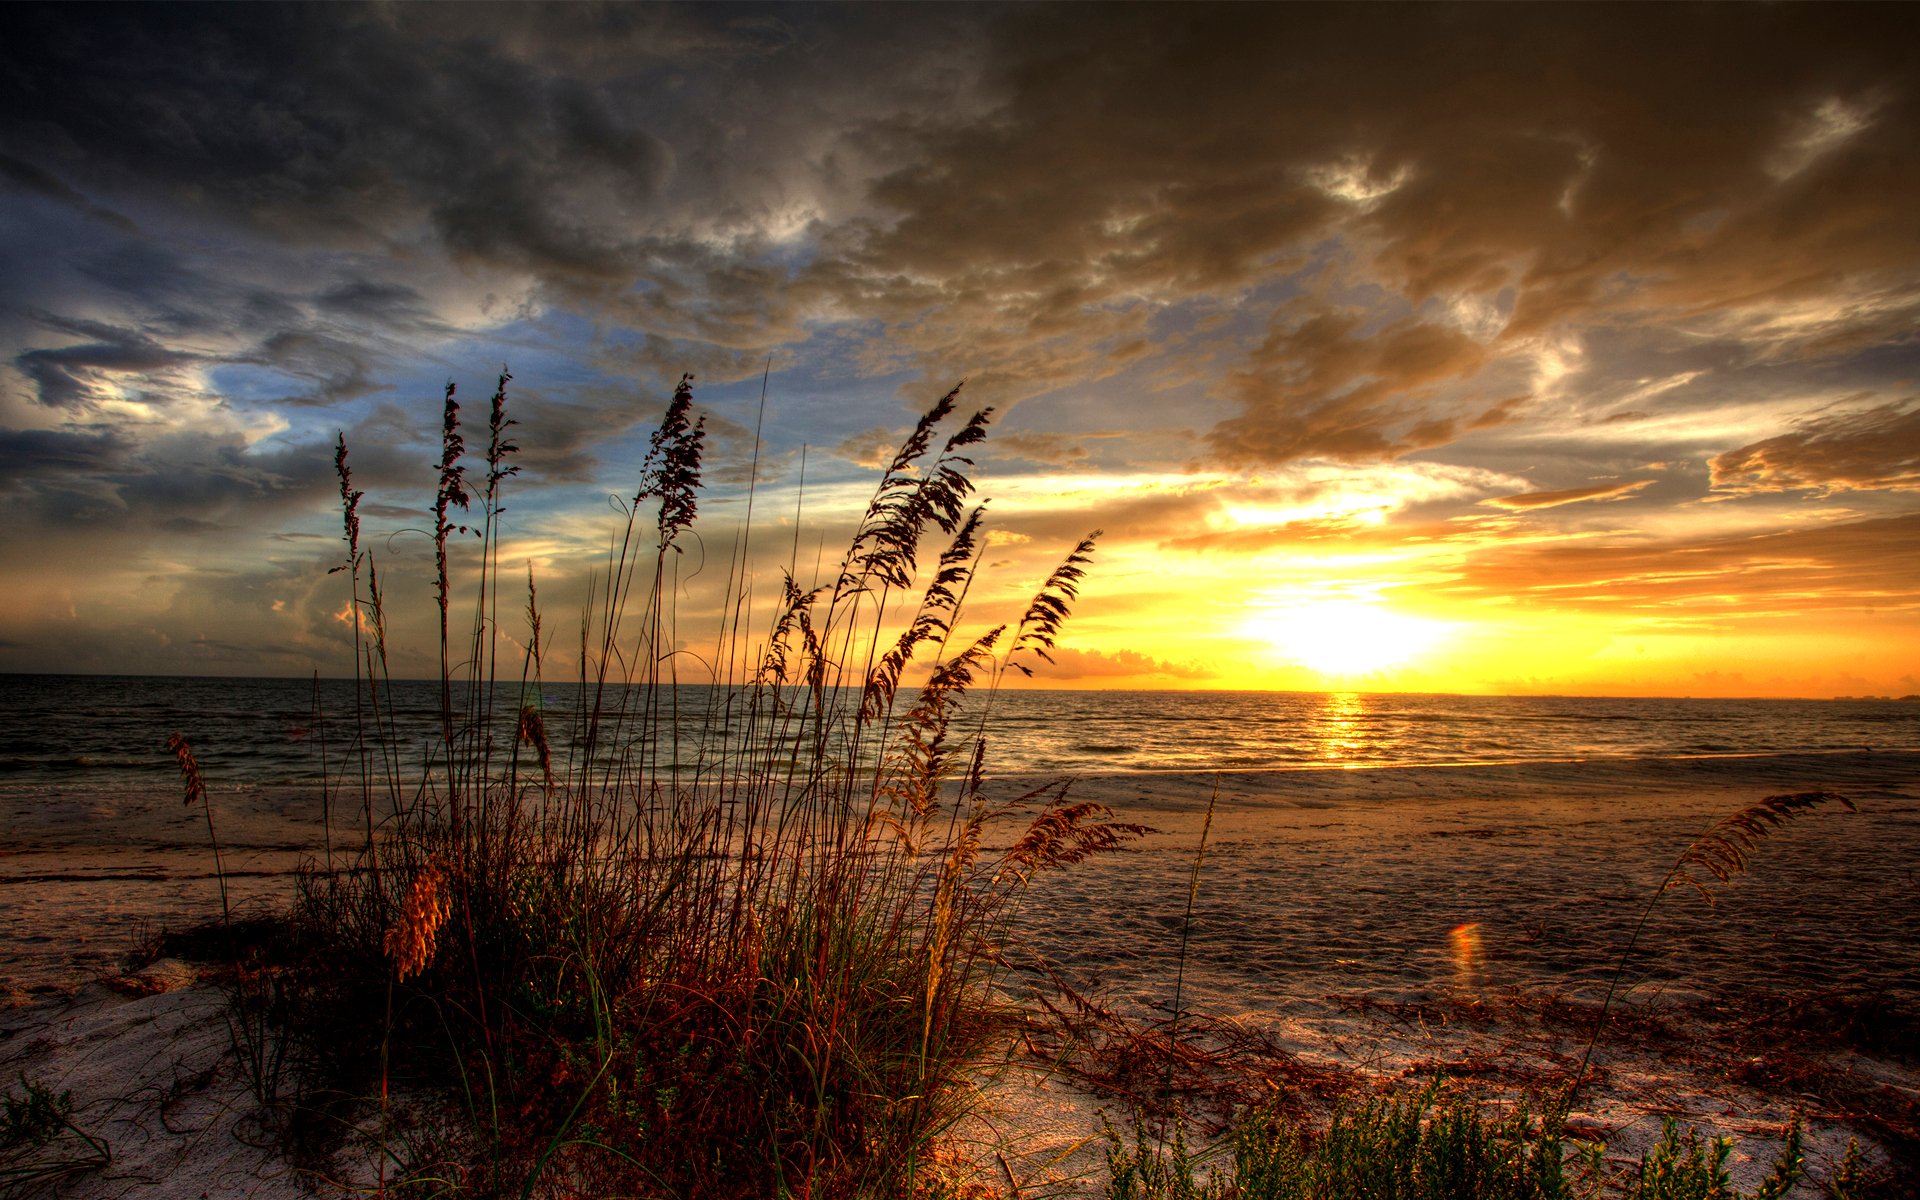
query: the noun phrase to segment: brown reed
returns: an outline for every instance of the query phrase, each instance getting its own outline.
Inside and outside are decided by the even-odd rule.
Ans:
[[[424,971],[434,956],[439,931],[450,915],[449,874],[443,862],[436,859],[429,862],[413,879],[393,924],[383,939],[384,950],[393,963],[397,980],[403,981]]]
[[[1857,806],[1847,797],[1826,790],[1769,796],[1727,817],[1700,836],[1680,855],[1661,888],[1662,892],[1678,886],[1691,886],[1710,904],[1715,903],[1713,894],[1688,868],[1698,867],[1724,885],[1746,871],[1750,855],[1772,832],[1831,802],[1857,813]]]
[[[350,1096],[392,1088],[451,1097],[470,1116],[462,1161],[432,1168],[464,1194],[919,1197],[944,1184],[940,1140],[971,1101],[970,1073],[1010,1035],[1015,1015],[993,999],[1014,908],[1032,875],[1114,849],[1144,832],[1099,805],[1071,803],[1065,781],[1001,803],[987,798],[985,737],[957,723],[972,696],[1001,677],[1015,654],[1047,654],[1075,596],[1093,541],[1083,541],[1036,595],[1009,649],[1001,626],[953,640],[984,541],[982,508],[967,509],[969,448],[985,437],[986,409],[941,441],[958,387],[922,418],[887,468],[830,583],[803,589],[787,571],[765,635],[754,645],[738,633],[751,606],[747,533],[736,537],[708,692],[676,687],[684,640],[675,606],[681,547],[698,518],[705,426],[686,375],[674,389],[581,624],[579,708],[567,713],[529,700],[542,687],[541,619],[530,574],[520,702],[504,712],[514,753],[492,760],[500,494],[512,472],[504,370],[490,412],[474,635],[458,689],[450,660],[441,680],[442,740],[423,779],[400,780],[386,684],[385,604],[372,556],[347,523],[358,668],[364,668],[359,737],[336,779],[367,797],[367,849],[358,870],[308,873],[294,919],[313,952],[293,974],[287,1020],[310,1088],[330,1096],[339,1137],[355,1137]],[[458,412],[450,386],[442,414],[442,458],[435,502],[435,595],[446,653],[448,597],[462,555],[449,509],[466,506]],[[918,568],[921,535],[937,528],[951,540],[924,582]],[[343,440],[337,456],[344,510],[358,515]],[[537,783],[515,773],[521,745],[539,756]],[[1010,850],[987,851],[989,831],[1012,825]],[[386,821],[373,819],[374,794],[389,797]],[[637,536],[651,504],[652,538]]]
[[[209,791],[200,767],[185,737],[175,732],[168,737],[168,748],[174,755],[183,781],[183,807],[192,807],[197,801],[202,807],[206,822],[221,902],[223,923],[231,928],[231,910],[222,857],[215,829]]]
[[[1746,872],[1750,853],[1773,832],[1827,804],[1838,804],[1850,811],[1859,811],[1850,799],[1837,793],[1817,791],[1766,797],[1720,820],[1694,840],[1678,857],[1646,905],[1619,959],[1577,1071],[1561,1098],[1557,1112],[1563,1118],[1587,1076],[1587,1070],[1627,964],[1660,898],[1677,886],[1692,886],[1712,905],[1715,896],[1688,868],[1698,867],[1723,884]]]

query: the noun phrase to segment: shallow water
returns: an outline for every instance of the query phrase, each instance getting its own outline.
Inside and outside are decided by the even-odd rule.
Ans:
[[[1349,994],[1408,1004],[1447,995],[1546,989],[1597,1001],[1675,856],[1713,823],[1769,794],[1832,789],[1856,800],[1858,813],[1830,803],[1773,834],[1750,855],[1749,872],[1725,884],[1699,872],[1714,902],[1683,886],[1654,905],[1623,982],[1635,1002],[1676,1003],[1747,992],[1800,993],[1839,989],[1920,990],[1920,754],[1855,754],[1686,761],[1630,761],[1492,770],[1471,767],[1326,773],[1353,786],[1308,788],[1310,774],[1227,775],[1198,877],[1190,926],[1185,915],[1206,796],[1198,786],[1175,800],[1110,781],[1089,780],[1083,796],[1105,799],[1124,817],[1166,831],[1135,852],[1097,858],[1039,879],[1019,925],[1023,941],[1081,984],[1140,1008],[1170,1005],[1183,954],[1185,998],[1216,1014],[1324,1013],[1327,997]]]

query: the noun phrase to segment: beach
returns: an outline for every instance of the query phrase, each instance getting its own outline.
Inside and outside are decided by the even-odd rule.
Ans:
[[[1832,1159],[1863,1126],[1762,1064],[1735,1070],[1726,1029],[1812,997],[1884,994],[1911,1000],[1920,989],[1920,751],[1861,751],[1818,754],[1590,760],[1356,769],[1105,774],[1077,778],[1070,794],[1157,830],[1131,848],[1036,877],[1013,928],[1017,969],[1002,980],[1010,999],[1059,993],[1035,957],[1082,997],[1121,1020],[1150,1024],[1172,1011],[1175,987],[1196,1039],[1240,1030],[1271,1053],[1270,1082],[1321,1080],[1324,1097],[1452,1075],[1499,1101],[1569,1079],[1626,941],[1677,854],[1712,823],[1769,795],[1825,790],[1851,797],[1859,812],[1829,804],[1776,833],[1732,883],[1705,878],[1716,903],[1677,889],[1655,906],[1614,1003],[1622,1014],[1593,1055],[1600,1072],[1577,1105],[1576,1126],[1613,1137],[1617,1154],[1647,1142],[1665,1113],[1743,1138],[1737,1164],[1751,1175],[1796,1110],[1809,1119],[1811,1163]],[[0,974],[14,1008],[0,1033],[0,1069],[72,1079],[83,1104],[84,1076],[58,1039],[13,1032],[45,1027],[64,1006],[87,1005],[90,1055],[108,1054],[114,1012],[167,999],[121,997],[88,980],[110,976],[144,931],[217,917],[220,903],[204,815],[166,789],[11,788],[0,860]],[[1095,1145],[1060,1154],[1098,1127],[1095,1109],[1123,1105],[1069,1069],[1046,1072],[1028,1058],[986,1086],[994,1115],[974,1134],[1028,1187],[1090,1169]],[[225,787],[212,801],[232,903],[242,906],[286,895],[301,857],[327,853],[317,788]],[[1844,1047],[1833,1051],[1885,1106],[1920,1099],[1912,1065]],[[1016,797],[1040,776],[994,777],[995,796]]]
[[[1767,1016],[1818,996],[1920,996],[1920,753],[1858,753],[1087,778],[1074,791],[1162,831],[1134,852],[1094,859],[1037,881],[1019,935],[1084,994],[1137,1019],[1165,1018],[1179,978],[1182,1008],[1273,1047],[1276,1087],[1319,1069],[1377,1087],[1454,1076],[1494,1099],[1541,1093],[1571,1078],[1626,942],[1677,855],[1713,823],[1769,795],[1829,789],[1854,799],[1859,813],[1831,805],[1774,834],[1730,884],[1705,877],[1714,905],[1689,888],[1669,892],[1654,909],[1624,974],[1615,1017],[1592,1058],[1604,1075],[1583,1093],[1574,1124],[1609,1138],[1614,1157],[1627,1162],[1658,1134],[1664,1114],[1740,1140],[1735,1175],[1751,1187],[1795,1111],[1811,1119],[1809,1163],[1832,1162],[1861,1126],[1800,1076],[1818,1066],[1857,1079],[1855,1105],[1920,1116],[1920,1078],[1913,1065],[1788,1033],[1812,1057],[1788,1067],[1760,1050]],[[1026,1081],[1007,1090],[1025,1128],[1052,1130],[1035,1140],[1034,1167],[1085,1134],[1097,1104],[1064,1086]],[[1180,973],[1181,928],[1208,802],[1215,805]]]

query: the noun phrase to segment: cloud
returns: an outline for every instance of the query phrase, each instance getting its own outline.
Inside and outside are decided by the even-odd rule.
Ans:
[[[38,402],[48,407],[76,410],[108,395],[117,376],[138,376],[201,361],[198,354],[170,349],[143,333],[94,321],[48,318],[43,322],[65,331],[97,339],[89,343],[20,352],[12,359],[16,368],[35,384]]]
[[[1920,491],[1920,407],[1885,405],[1871,409],[1816,418],[1795,431],[1726,452],[1710,460],[1714,491],[1741,495],[1809,489],[1825,494],[1849,490]]]
[[[843,439],[831,452],[837,456],[862,467],[877,468],[889,462],[904,435],[880,425]]]
[[[5,497],[0,539],[14,553],[35,544],[64,555],[96,553],[103,539],[154,528],[176,533],[202,533],[215,526],[228,530],[255,529],[289,511],[318,509],[337,491],[330,444],[316,442],[277,446],[250,446],[238,435],[188,429],[132,439],[124,429],[102,426],[51,430],[0,430],[0,495]],[[417,486],[429,476],[424,466],[377,444],[352,452],[357,486]]]
[[[362,502],[358,510],[363,515],[389,520],[414,521],[428,516],[426,510],[394,505]]]
[[[1221,672],[1201,664],[1159,660],[1133,650],[1123,649],[1111,652],[1060,647],[1052,651],[1053,664],[1038,659],[1029,664],[1037,678],[1065,680],[1099,678],[1120,678],[1161,676],[1186,680],[1216,679]]]
[[[1518,420],[1518,411],[1532,400],[1532,396],[1515,396],[1502,401],[1490,407],[1467,423],[1465,427],[1468,431],[1495,428]]]
[[[1361,315],[1323,313],[1291,326],[1276,327],[1250,357],[1251,369],[1230,374],[1223,385],[1242,404],[1243,415],[1220,423],[1208,437],[1216,458],[1229,467],[1284,463],[1303,458],[1328,458],[1346,462],[1386,459],[1451,441],[1457,429],[1454,418],[1432,416],[1423,401],[1440,384],[1474,375],[1488,360],[1488,349],[1455,328],[1409,319],[1367,336],[1355,336],[1366,321]]]
[[[310,393],[277,397],[281,404],[329,407],[391,389],[393,385],[377,381],[371,374],[377,358],[355,342],[307,329],[285,329],[271,335],[250,350],[234,357],[231,361],[264,367],[287,376],[308,381],[314,386]]]
[[[1389,552],[1419,542],[1498,568],[1488,542],[1549,532],[1554,504],[1625,497],[1647,461],[1679,463],[1660,492],[1680,496],[1710,458],[1723,519],[1846,489],[1883,514],[1913,490],[1911,406],[1782,423],[1811,396],[1902,396],[1920,361],[1920,227],[1906,217],[1920,180],[1920,92],[1898,8],[1814,6],[1525,9],[1033,6],[783,9],[775,20],[724,7],[508,6],[0,7],[0,216],[11,234],[0,274],[0,362],[14,372],[0,404],[18,458],[0,465],[9,545],[104,562],[171,521],[193,556],[318,521],[331,487],[328,442],[344,426],[357,472],[397,516],[430,485],[433,395],[450,374],[469,396],[509,359],[527,499],[512,520],[566,522],[561,505],[598,499],[643,450],[636,431],[683,368],[700,374],[702,402],[741,419],[769,351],[779,351],[765,444],[714,423],[715,490],[773,478],[802,441],[876,467],[897,444],[897,400],[964,376],[977,403],[1034,404],[1024,424],[1117,431],[1127,440],[1101,456],[1085,432],[1014,433],[984,448],[1077,481],[1002,489],[1021,533],[1065,545],[1098,523],[1118,550]],[[1303,477],[1469,464],[1483,475],[1442,494]],[[1149,490],[1090,469],[1121,454],[1163,474]],[[1599,560],[1551,559],[1578,588]],[[1666,544],[1702,563],[1723,552],[1682,538]]]
[[[1072,436],[1056,432],[1032,431],[995,434],[987,444],[986,455],[995,458],[1015,457],[1049,465],[1060,466],[1084,461],[1090,455],[1086,447],[1074,441]]]
[[[872,197],[894,216],[802,277],[843,304],[888,322],[887,334],[927,370],[988,365],[1006,387],[1031,389],[1100,370],[1077,348],[1111,338],[1160,309],[1210,295],[1238,304],[1260,285],[1312,264],[1315,247],[1335,238],[1354,254],[1348,278],[1314,286],[1306,319],[1291,318],[1227,392],[1249,412],[1215,431],[1215,453],[1228,464],[1324,454],[1350,459],[1395,456],[1458,437],[1465,419],[1424,390],[1536,352],[1533,340],[1566,323],[1740,314],[1726,329],[1771,347],[1863,328],[1884,329],[1910,306],[1893,287],[1920,259],[1920,238],[1893,215],[1915,179],[1910,98],[1867,106],[1845,97],[1906,77],[1908,67],[1849,16],[1801,9],[1746,23],[1702,10],[1637,12],[1617,21],[1594,10],[1555,9],[1515,22],[1488,12],[1422,12],[1391,22],[1364,10],[1310,16],[1291,9],[1129,10],[1094,24],[1071,8],[1031,7],[995,26],[997,77],[1008,97],[991,122],[923,122],[913,163],[879,179]],[[1765,165],[1798,119],[1836,97],[1859,116],[1792,180],[1771,182]],[[1419,314],[1389,327],[1342,322],[1343,289],[1376,285]],[[1794,330],[1760,315],[1790,307],[1820,315]]]
[[[0,154],[0,183],[55,201],[126,234],[138,236],[140,231],[137,225],[120,214],[95,204],[49,171],[5,154]]]
[[[1284,550],[1297,550],[1333,543],[1347,549],[1386,541],[1396,543],[1414,538],[1435,542],[1475,537],[1480,531],[1469,525],[1396,527],[1389,531],[1380,530],[1382,509],[1368,509],[1295,519],[1275,524],[1217,530],[1166,539],[1160,543],[1162,549],[1239,556],[1266,554]]]
[[[431,326],[435,324],[424,296],[414,288],[403,284],[363,279],[351,279],[322,292],[316,299],[316,306],[329,313],[381,323],[390,326]]]
[[[1652,481],[1642,480],[1624,483],[1608,484],[1566,490],[1533,492],[1490,498],[1481,503],[1513,510],[1531,510],[1558,506],[1588,500],[1625,497],[1645,487]]]
[[[625,258],[604,230],[619,215],[642,213],[670,169],[671,155],[658,139],[612,108],[607,96],[582,80],[539,72],[502,54],[485,38],[415,36],[405,16],[369,10],[281,10],[159,19],[132,11],[74,24],[55,14],[18,14],[9,23],[14,42],[35,52],[13,56],[5,103],[21,130],[37,124],[61,131],[101,168],[120,167],[180,198],[192,192],[204,206],[302,237],[379,236],[397,221],[424,223],[457,255],[526,263],[592,276],[619,269]]]
[[[1707,626],[1742,618],[1792,619],[1803,613],[1872,607],[1894,610],[1920,606],[1920,513],[1747,534],[1644,539],[1628,544],[1572,543],[1491,548],[1468,557],[1454,580],[1429,584],[1423,590],[1455,600],[1638,617],[1684,627]]]
[[[132,448],[124,438],[112,429],[17,430],[0,428],[0,487],[11,487],[26,479],[97,473],[116,469],[124,464]]]
[[[1446,390],[1502,365],[1522,369],[1550,329],[1583,321],[1697,320],[1739,340],[1820,353],[1910,327],[1920,240],[1896,214],[1915,183],[1915,106],[1894,14],[1797,7],[1751,21],[1713,10],[1424,11],[1390,22],[1368,11],[1129,9],[1096,22],[1072,5],[838,14],[830,21],[740,22],[724,10],[274,8],[165,16],[128,8],[82,23],[41,8],[9,13],[10,69],[0,90],[16,161],[71,162],[97,180],[296,244],[364,249],[393,245],[531,279],[535,295],[633,330],[626,353],[653,374],[707,353],[737,378],[772,344],[805,340],[821,320],[862,322],[876,358],[941,377],[971,376],[974,390],[1000,403],[1154,361],[1166,350],[1153,322],[1190,304],[1285,312],[1218,393],[1245,411],[1213,431],[1212,452],[1226,465],[1404,456],[1510,420],[1513,407]],[[316,301],[337,316],[419,317],[394,282],[346,282]],[[1192,327],[1183,360],[1220,367],[1243,355],[1245,330]]]

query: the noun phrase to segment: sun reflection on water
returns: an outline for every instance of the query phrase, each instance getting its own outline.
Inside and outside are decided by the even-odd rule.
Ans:
[[[1345,762],[1366,758],[1371,742],[1366,729],[1367,698],[1358,692],[1325,693],[1322,708],[1312,717],[1312,729],[1315,742],[1315,758]]]
[[[1458,985],[1464,987],[1475,987],[1480,981],[1484,954],[1479,923],[1467,923],[1456,926],[1449,933],[1450,951]]]

